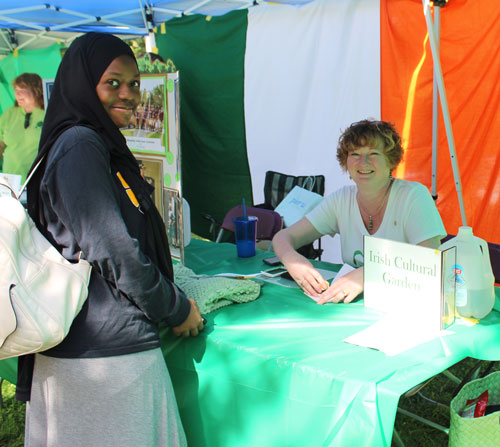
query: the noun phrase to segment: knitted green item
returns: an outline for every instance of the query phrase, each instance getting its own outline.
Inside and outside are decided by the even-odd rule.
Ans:
[[[243,303],[255,300],[260,295],[260,285],[254,281],[248,280],[243,280],[221,277],[201,277],[197,278],[194,272],[190,269],[179,263],[174,265],[174,272],[175,284],[181,288],[189,298],[193,298],[197,303],[201,314],[206,314],[222,307],[235,303]]]

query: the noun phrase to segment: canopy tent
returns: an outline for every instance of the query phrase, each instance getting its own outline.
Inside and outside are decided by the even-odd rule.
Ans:
[[[151,33],[154,27],[172,18],[197,14],[208,16],[218,16],[234,9],[241,9],[260,4],[266,4],[266,1],[241,0],[89,0],[82,1],[74,0],[58,0],[52,4],[34,0],[16,0],[14,9],[10,0],[0,0],[0,28],[10,31],[0,31],[0,51],[8,52],[18,48],[28,48],[39,47],[45,41],[70,40],[78,33],[94,31],[117,34],[144,35]],[[313,0],[277,0],[272,3],[300,5],[308,3]]]
[[[264,172],[268,169],[297,174],[326,174],[327,193],[350,180],[336,168],[334,153],[339,131],[353,121],[367,117],[381,118],[394,122],[404,138],[406,156],[396,175],[431,186],[432,120],[432,91],[433,65],[421,0],[335,0],[285,1],[244,9],[248,3],[235,1],[178,2],[107,1],[105,5],[94,2],[60,1],[61,10],[39,10],[6,13],[0,0],[0,26],[24,30],[19,18],[37,13],[33,22],[44,29],[40,32],[97,30],[112,32],[147,34],[156,25],[157,45],[162,56],[171,58],[180,70],[181,88],[181,138],[184,157],[183,174],[184,189],[191,206],[194,231],[208,236],[208,224],[200,216],[201,211],[209,211],[219,219],[244,196],[258,204],[261,200]],[[499,243],[500,237],[495,224],[500,204],[498,141],[500,137],[500,83],[499,28],[500,4],[486,0],[450,0],[441,13],[441,62],[455,138],[468,223],[477,235],[489,241]],[[461,220],[444,123],[440,116],[438,128],[438,181],[437,204],[449,233],[456,233]],[[63,10],[79,10],[88,15],[85,25],[73,16],[64,25],[60,18],[43,21],[40,14],[63,14]],[[17,9],[33,5],[32,1],[19,0]],[[133,31],[117,28],[129,21]],[[152,12],[152,22],[148,24],[146,12]],[[243,9],[225,14],[230,9]]]

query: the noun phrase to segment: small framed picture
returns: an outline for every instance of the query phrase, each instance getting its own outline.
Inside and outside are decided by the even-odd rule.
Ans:
[[[145,156],[141,154],[134,154],[138,162],[142,177],[151,185],[155,188],[152,196],[154,203],[161,215],[163,215],[163,202],[162,198],[163,184],[163,160]]]
[[[183,260],[184,250],[184,235],[183,208],[183,204],[179,193],[176,189],[164,188],[164,195],[165,223],[167,227],[167,232],[171,253],[174,258]]]
[[[167,94],[166,90],[167,78],[167,74],[159,74],[155,75],[141,75],[141,101],[138,105],[127,127],[121,129],[122,134],[126,137],[128,147],[135,152],[144,152],[161,154],[165,155],[168,149],[168,140],[165,127],[167,115],[166,111],[167,105],[166,98]]]
[[[46,111],[48,104],[54,84],[54,79],[43,79],[42,82],[43,94],[45,109]]]

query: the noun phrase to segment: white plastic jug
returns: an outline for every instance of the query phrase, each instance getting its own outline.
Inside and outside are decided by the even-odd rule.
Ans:
[[[459,228],[458,235],[442,244],[440,248],[445,249],[456,246],[456,264],[452,267],[453,271],[449,273],[455,274],[456,290],[456,305],[458,313],[464,317],[482,318],[489,314],[493,308],[495,302],[494,281],[487,242],[473,235],[472,228],[467,226],[463,226]]]

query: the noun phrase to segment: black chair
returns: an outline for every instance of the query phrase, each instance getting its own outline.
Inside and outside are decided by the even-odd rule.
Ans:
[[[500,245],[488,242],[488,244],[490,259],[492,267],[493,274],[495,278],[495,282],[500,285]]]
[[[289,192],[297,185],[323,196],[325,191],[325,179],[324,175],[304,176],[295,176],[274,171],[266,171],[264,187],[264,203],[256,205],[254,207],[274,210]],[[323,251],[321,247],[321,239],[318,239],[318,246],[314,248],[314,242],[298,249],[298,252],[310,259],[317,259],[321,260],[321,255]]]
[[[325,178],[323,175],[307,176],[295,176],[272,171],[267,171],[266,173],[264,187],[264,203],[256,206],[274,210],[276,207],[291,190],[297,185],[304,188],[309,189],[314,192],[324,196],[325,188]],[[312,188],[309,187],[311,181],[313,184]]]

